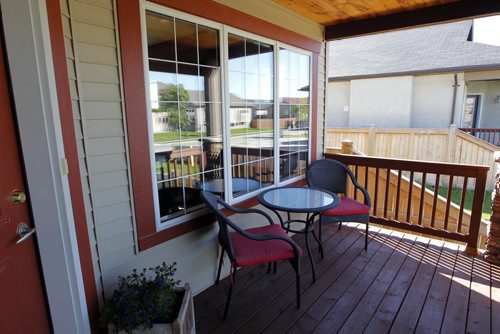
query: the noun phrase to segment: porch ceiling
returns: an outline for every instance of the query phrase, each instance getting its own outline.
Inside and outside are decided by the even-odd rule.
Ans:
[[[325,26],[325,39],[330,40],[384,31],[470,18],[491,15],[500,12],[500,2],[488,0],[381,0],[377,1],[359,0],[272,0],[276,3],[314,22]]]

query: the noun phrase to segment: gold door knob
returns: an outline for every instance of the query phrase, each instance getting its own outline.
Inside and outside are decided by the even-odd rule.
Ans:
[[[12,203],[16,204],[16,205],[24,203],[26,200],[26,195],[25,193],[21,191],[20,191],[17,190],[13,191],[11,195],[11,199]]]

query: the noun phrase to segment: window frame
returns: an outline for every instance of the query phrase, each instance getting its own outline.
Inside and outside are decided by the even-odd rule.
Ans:
[[[156,5],[170,12],[175,11],[193,16],[200,21],[206,19],[216,23],[251,32],[259,36],[285,43],[289,47],[295,47],[312,52],[311,108],[310,147],[311,162],[317,158],[317,129],[318,85],[319,55],[324,53],[324,42],[311,39],[259,18],[213,1],[203,0],[194,2],[175,0],[153,0],[154,4],[147,1],[125,1],[117,3],[117,51],[119,55],[122,74],[122,85],[125,125],[126,123],[125,137],[129,167],[131,199],[134,229],[136,239],[136,251],[140,252],[214,222],[215,218],[210,213],[162,230],[157,230],[155,222],[151,178],[152,169],[149,154],[144,148],[149,146],[146,104],[144,70],[144,59],[142,41],[141,17],[145,4]],[[239,207],[248,207],[256,204],[255,196],[250,199],[235,204]]]

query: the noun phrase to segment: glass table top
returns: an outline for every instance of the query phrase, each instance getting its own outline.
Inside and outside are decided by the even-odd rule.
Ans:
[[[276,188],[263,192],[259,197],[259,201],[264,205],[279,210],[301,212],[308,212],[323,211],[337,206],[341,202],[337,195],[330,192],[314,188],[294,187],[283,187],[281,188]]]

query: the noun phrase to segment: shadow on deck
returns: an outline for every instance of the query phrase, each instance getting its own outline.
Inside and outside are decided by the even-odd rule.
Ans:
[[[357,333],[455,332],[488,333],[500,331],[500,267],[489,264],[479,257],[470,257],[464,254],[462,246],[455,244],[385,229],[375,226],[371,227],[368,251],[364,251],[363,225],[347,224],[337,231],[337,224],[324,227],[323,239],[326,257],[321,261],[318,251],[314,251],[317,281],[313,283],[307,255],[302,255],[302,304],[300,309],[296,309],[294,272],[288,262],[279,263],[277,274],[267,272],[267,266],[245,268],[239,271],[227,321],[222,320],[228,283],[226,279],[197,295],[194,299],[198,333],[310,333],[332,333],[336,332]],[[293,238],[304,248],[304,235],[297,235]]]

